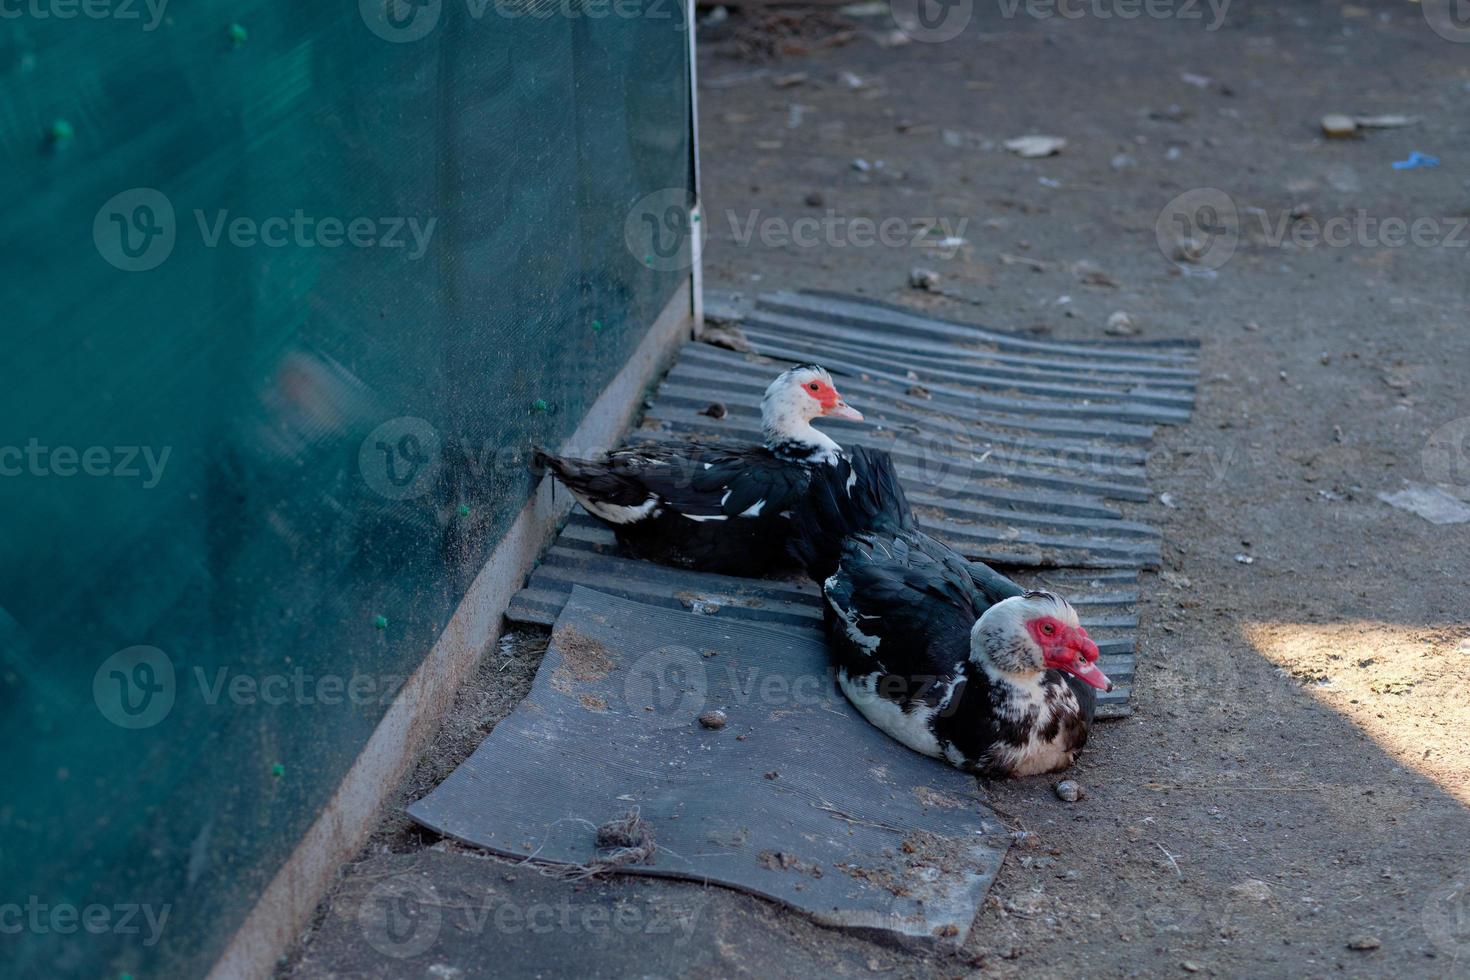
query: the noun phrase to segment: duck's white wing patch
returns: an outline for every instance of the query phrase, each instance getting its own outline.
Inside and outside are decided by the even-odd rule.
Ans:
[[[870,654],[875,653],[880,645],[880,638],[862,632],[858,625],[859,614],[855,610],[844,608],[833,599],[834,584],[837,574],[833,574],[824,584],[824,591],[829,605],[844,623],[846,635],[858,648]]]
[[[931,728],[931,720],[939,709],[921,706],[907,712],[897,703],[876,694],[877,673],[855,678],[851,677],[844,671],[839,671],[838,680],[843,691],[859,712],[872,724],[905,746],[931,757],[943,759],[946,755]]]
[[[631,524],[654,515],[658,504],[658,498],[654,495],[649,495],[645,501],[638,505],[617,505],[590,499],[574,492],[574,496],[590,514],[615,525]]]
[[[737,516],[741,517],[758,517],[766,502],[765,500],[760,500],[748,507]]]

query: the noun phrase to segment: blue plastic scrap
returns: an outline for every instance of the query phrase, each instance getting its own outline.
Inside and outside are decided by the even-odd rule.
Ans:
[[[1402,170],[1438,167],[1441,161],[1436,157],[1415,151],[1411,151],[1407,160],[1395,161],[1391,164],[1395,170]]]

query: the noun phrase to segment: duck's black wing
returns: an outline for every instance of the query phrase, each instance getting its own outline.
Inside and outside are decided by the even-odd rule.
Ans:
[[[989,603],[973,584],[966,559],[925,535],[866,532],[852,535],[844,542],[837,570],[824,584],[824,592],[835,618],[832,624],[843,666],[852,674],[878,671],[910,677],[949,677],[968,656],[970,630]]]

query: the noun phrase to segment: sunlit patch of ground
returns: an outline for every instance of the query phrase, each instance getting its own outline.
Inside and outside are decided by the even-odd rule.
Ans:
[[[1409,768],[1435,781],[1445,792],[1470,805],[1470,626],[1412,626],[1372,621],[1333,624],[1251,623],[1242,628],[1247,640],[1282,673],[1295,679],[1314,697],[1360,727],[1388,753]]]

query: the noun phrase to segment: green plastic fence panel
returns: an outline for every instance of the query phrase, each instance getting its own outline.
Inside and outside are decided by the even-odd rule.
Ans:
[[[27,976],[180,976],[206,971],[333,790],[398,689],[434,643],[477,569],[529,494],[525,448],[565,438],[687,276],[687,240],[674,252],[653,202],[682,201],[690,186],[688,39],[683,8],[670,2],[527,4],[518,0],[341,0],[331,3],[0,0],[0,146],[6,173],[0,222],[0,712],[0,973]]]

